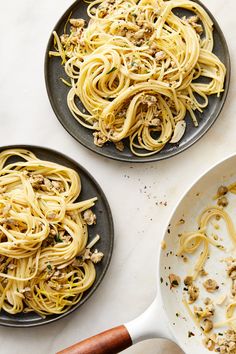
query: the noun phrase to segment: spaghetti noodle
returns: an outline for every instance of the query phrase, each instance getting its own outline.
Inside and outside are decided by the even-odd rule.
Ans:
[[[69,34],[65,33],[60,36],[54,31],[55,47],[57,51],[50,51],[49,55],[61,57],[66,72],[71,82],[63,81],[71,87],[66,100],[72,114],[81,125],[94,131],[94,143],[101,147],[107,142],[114,142],[120,151],[124,148],[122,141],[128,137],[131,151],[138,156],[146,156],[154,154],[163,149],[167,142],[176,143],[182,138],[186,127],[185,117],[187,110],[197,128],[198,122],[194,111],[202,112],[208,105],[208,95],[217,94],[218,98],[223,89],[226,70],[224,65],[213,52],[213,24],[209,16],[199,4],[186,0],[105,0],[107,1],[96,0],[89,4],[87,12],[90,19],[87,28],[84,19],[70,19],[71,28]],[[188,18],[177,16],[175,10],[179,8],[190,10],[194,15]],[[87,112],[78,108],[77,97],[81,101]]]
[[[66,311],[73,305],[79,302],[86,290],[90,288],[95,279],[96,273],[93,261],[97,262],[102,258],[102,254],[96,251],[93,253],[86,247],[88,238],[87,224],[83,212],[94,215],[90,209],[95,203],[96,197],[88,200],[76,202],[81,190],[80,176],[74,170],[55,163],[38,159],[32,152],[23,149],[4,150],[0,154],[0,254],[1,258],[0,267],[0,308],[11,314],[34,311],[41,315],[60,314]],[[94,246],[92,242],[89,246]]]

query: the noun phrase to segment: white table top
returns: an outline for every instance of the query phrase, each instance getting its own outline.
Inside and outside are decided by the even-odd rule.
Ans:
[[[172,210],[181,195],[203,171],[222,158],[235,151],[236,143],[235,137],[236,123],[235,114],[236,106],[235,93],[236,89],[234,60],[236,51],[236,37],[235,20],[236,4],[235,0],[203,0],[217,19],[225,35],[231,54],[232,65],[231,86],[226,104],[218,120],[207,134],[196,144],[187,151],[169,160],[141,165],[116,162],[96,155],[80,145],[65,131],[57,120],[50,106],[45,89],[43,67],[45,50],[49,35],[58,18],[71,4],[72,0],[41,0],[37,2],[30,0],[0,1],[1,22],[0,55],[1,78],[0,83],[0,135],[1,145],[15,144],[19,143],[44,145],[61,151],[75,159],[91,172],[100,184],[106,194],[112,210],[115,224],[115,246],[111,264],[105,278],[99,288],[85,305],[67,318],[46,326],[30,329],[0,328],[0,354],[31,354],[52,353],[77,341],[105,329],[131,320],[145,309],[154,297],[156,289],[156,258],[164,227]],[[150,340],[137,345],[124,352],[128,354],[147,354],[182,353],[176,346],[160,340]]]

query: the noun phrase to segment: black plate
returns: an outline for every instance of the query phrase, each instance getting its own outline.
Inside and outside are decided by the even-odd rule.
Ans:
[[[198,112],[195,113],[199,123],[198,129],[194,127],[189,114],[186,117],[187,128],[184,136],[178,144],[168,144],[158,153],[154,155],[146,157],[138,157],[132,154],[127,140],[125,146],[125,150],[121,152],[116,149],[113,143],[109,143],[101,148],[94,145],[91,130],[87,129],[79,124],[72,115],[68,109],[66,99],[69,89],[60,79],[61,77],[66,78],[64,68],[61,64],[61,59],[55,57],[49,58],[48,52],[53,49],[53,37],[51,34],[46,52],[45,61],[45,78],[48,96],[53,109],[58,119],[67,131],[78,141],[83,145],[93,151],[99,154],[113,159],[130,162],[148,162],[161,160],[175,155],[187,149],[202,137],[214,123],[222,109],[228,92],[230,77],[230,59],[227,44],[223,34],[217,22],[207,8],[198,1],[194,1],[203,7],[209,15],[214,24],[214,52],[221,60],[225,64],[227,71],[225,82],[225,89],[219,99],[214,95],[209,97],[209,104],[202,114]],[[57,33],[62,34],[64,30],[64,26],[71,12],[73,17],[87,19],[87,4],[82,0],[78,0],[65,12],[56,25],[54,29]],[[175,12],[180,16],[189,15],[189,11],[183,9],[179,9]]]
[[[67,312],[60,315],[49,315],[44,319],[35,313],[19,314],[13,315],[9,314],[4,311],[0,311],[0,325],[12,327],[32,327],[50,323],[66,316],[84,304],[87,299],[93,294],[102,280],[108,268],[112,254],[114,236],[112,215],[106,198],[101,188],[92,176],[79,164],[61,153],[47,148],[28,145],[16,145],[12,146],[5,146],[0,148],[0,152],[8,148],[12,149],[21,148],[27,149],[33,152],[38,158],[58,163],[73,169],[79,173],[81,180],[82,189],[78,200],[80,201],[97,196],[98,200],[93,208],[94,213],[97,215],[97,224],[88,227],[89,237],[89,242],[97,234],[101,235],[101,238],[96,245],[98,249],[104,253],[104,256],[102,261],[96,265],[96,279],[91,288],[87,290],[79,303],[69,309]],[[20,160],[17,156],[13,161]]]

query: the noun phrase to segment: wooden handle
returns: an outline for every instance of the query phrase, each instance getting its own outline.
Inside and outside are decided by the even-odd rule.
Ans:
[[[58,354],[115,354],[120,352],[132,345],[132,341],[128,331],[124,325],[122,325],[106,331],[94,336],[84,340],[65,349],[57,353]]]

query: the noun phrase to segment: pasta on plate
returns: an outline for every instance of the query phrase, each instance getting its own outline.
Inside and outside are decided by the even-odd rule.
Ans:
[[[202,112],[208,106],[208,96],[215,94],[219,96],[223,90],[226,71],[225,66],[213,52],[213,22],[203,8],[197,3],[186,0],[105,0],[107,1],[95,0],[88,5],[87,12],[90,19],[87,26],[84,19],[68,19],[71,29],[60,36],[54,30],[55,51],[50,51],[50,56],[60,56],[70,81],[63,80],[70,88],[67,99],[67,103],[71,113],[80,124],[93,131],[94,143],[100,147],[112,141],[121,152],[124,148],[123,142],[127,137],[132,153],[138,156],[146,156],[154,154],[163,149],[166,144],[179,142],[185,133],[186,126],[185,117],[189,113],[195,126],[199,125],[194,111]],[[176,13],[180,9],[191,11],[192,15],[179,17]],[[85,109],[79,109],[77,98],[81,101]]]
[[[82,201],[77,201],[81,188],[80,178],[77,172],[69,168],[53,162],[40,160],[31,152],[23,149],[3,150],[0,154],[0,308],[11,314],[33,311],[41,315],[60,314],[66,311],[73,305],[79,302],[84,292],[92,286],[96,276],[95,263],[99,262],[104,255],[100,252],[90,250],[99,238],[98,234],[88,245],[88,226],[96,222],[96,217],[90,208],[95,204],[96,197]],[[8,160],[16,157],[18,161]]]

